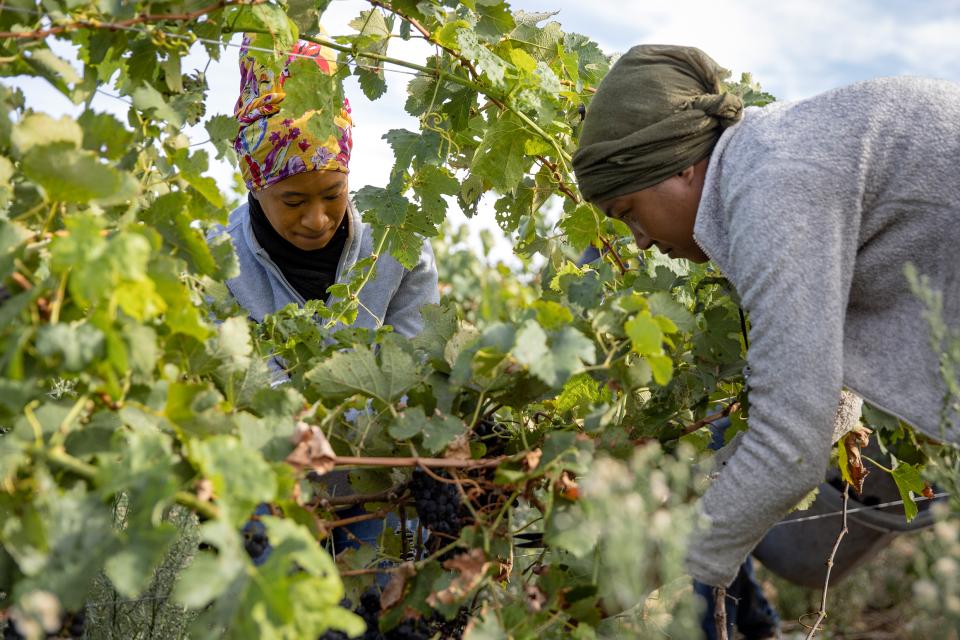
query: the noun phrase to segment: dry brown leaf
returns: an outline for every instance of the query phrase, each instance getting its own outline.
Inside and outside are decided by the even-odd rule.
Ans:
[[[445,569],[458,571],[459,575],[443,590],[431,594],[427,599],[428,604],[435,607],[441,604],[448,605],[456,603],[468,595],[483,579],[486,573],[493,563],[487,561],[481,549],[473,549],[467,552],[462,553],[442,563]]]
[[[459,460],[467,460],[471,459],[470,443],[467,434],[465,433],[456,437],[446,449],[444,453],[444,458]]]
[[[504,561],[497,562],[499,570],[497,577],[497,582],[507,582],[511,578],[513,567],[513,563],[512,559],[508,559]]]
[[[538,448],[530,451],[525,454],[523,460],[523,466],[526,471],[532,471],[538,467],[542,456],[542,450]]]
[[[416,574],[416,570],[412,562],[406,562],[401,564],[393,574],[390,580],[381,595],[380,601],[382,610],[391,609],[402,600],[405,585],[408,578],[412,577]]]
[[[562,471],[559,482],[561,496],[572,501],[578,500],[580,496],[578,484],[568,471]]]
[[[299,470],[310,469],[320,476],[329,472],[335,467],[336,455],[325,436],[319,427],[300,421],[296,426],[292,439],[296,446],[286,459],[287,462]]]
[[[534,584],[528,584],[524,590],[528,610],[534,613],[539,613],[543,608],[547,601],[546,595],[540,587]]]
[[[845,436],[844,444],[847,455],[847,463],[851,478],[853,482],[852,486],[858,494],[862,494],[865,478],[869,475],[869,471],[865,466],[861,454],[861,449],[866,448],[869,444],[869,437],[872,432],[869,428],[862,426],[857,426]]]

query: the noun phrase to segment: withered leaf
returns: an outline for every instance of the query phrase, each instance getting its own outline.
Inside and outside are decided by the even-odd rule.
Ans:
[[[847,465],[852,482],[851,485],[858,494],[862,494],[864,482],[865,478],[869,475],[869,471],[865,466],[861,454],[861,450],[869,445],[869,437],[872,432],[869,428],[861,426],[857,426],[845,436],[844,442],[847,459]]]
[[[286,462],[299,470],[309,469],[320,475],[328,473],[335,467],[336,455],[332,447],[319,427],[300,421],[296,426],[292,439],[296,446],[292,452],[286,457]]]
[[[534,584],[529,584],[525,587],[524,592],[526,599],[527,609],[533,613],[539,613],[543,608],[547,601],[546,595],[538,585]]]
[[[464,433],[457,436],[447,447],[443,455],[445,458],[459,460],[467,460],[471,459],[470,443],[466,433]]]
[[[537,448],[525,453],[523,460],[523,466],[526,471],[531,471],[537,468],[542,457],[542,449]]]
[[[381,608],[385,610],[393,607],[402,600],[405,586],[407,580],[416,574],[416,569],[412,562],[403,562],[393,574],[391,578],[381,595]]]
[[[460,601],[481,583],[486,573],[493,563],[486,560],[482,549],[474,549],[460,554],[442,563],[445,569],[458,571],[459,575],[444,589],[430,595],[427,599],[428,604],[435,607],[440,604],[449,605]]]

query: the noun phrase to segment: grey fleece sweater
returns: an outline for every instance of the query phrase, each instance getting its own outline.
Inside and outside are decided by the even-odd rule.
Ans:
[[[695,227],[695,239],[736,288],[750,317],[750,427],[741,444],[701,500],[700,510],[708,523],[694,535],[687,559],[687,570],[700,581],[717,586],[731,583],[739,566],[768,529],[823,479],[830,453],[834,413],[843,386],[935,438],[960,443],[960,423],[951,415],[953,427],[941,432],[940,417],[945,390],[920,303],[910,291],[902,269],[910,261],[943,293],[944,318],[956,324],[960,309],[960,84],[907,77],[864,82],[801,101],[747,109],[742,121],[723,134],[710,158]]]
[[[392,257],[385,255],[378,260],[376,276],[360,291],[359,300],[361,304],[354,327],[375,328],[382,325],[392,325],[395,331],[402,336],[412,337],[422,330],[421,306],[439,302],[438,278],[433,251],[428,241],[424,240],[418,264],[411,270],[406,269]],[[277,311],[290,303],[304,304],[305,300],[286,280],[277,266],[257,241],[252,229],[247,202],[231,212],[225,231],[231,236],[239,262],[240,274],[227,282],[227,286],[238,302],[256,322],[262,321],[264,316]],[[351,202],[346,213],[350,216],[349,234],[337,269],[336,282],[345,282],[353,265],[372,254],[373,248],[372,231],[362,220]]]

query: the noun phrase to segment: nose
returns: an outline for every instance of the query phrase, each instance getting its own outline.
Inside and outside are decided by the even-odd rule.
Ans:
[[[321,232],[325,230],[327,220],[327,216],[323,207],[314,205],[306,210],[300,218],[300,225],[313,232]]]
[[[653,246],[653,240],[640,231],[635,229],[631,229],[637,245],[640,250],[646,250]]]

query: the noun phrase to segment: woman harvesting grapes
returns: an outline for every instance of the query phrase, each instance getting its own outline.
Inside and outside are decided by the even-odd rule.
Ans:
[[[588,108],[574,167],[583,195],[609,215],[627,223],[641,248],[655,246],[671,257],[714,262],[735,287],[751,320],[749,364],[750,430],[699,506],[709,525],[692,539],[687,562],[691,575],[706,585],[729,586],[742,562],[771,525],[823,480],[830,453],[833,417],[844,386],[935,439],[960,443],[956,409],[944,403],[948,396],[937,353],[930,345],[922,304],[912,292],[903,268],[910,262],[943,295],[943,315],[953,323],[960,313],[960,179],[960,84],[926,79],[896,78],[863,82],[798,102],[743,109],[739,98],[721,91],[722,68],[702,52],[693,48],[651,45],[634,47],[614,65]]]
[[[364,223],[349,197],[348,177],[352,148],[350,104],[306,112],[298,119],[283,118],[280,112],[286,95],[284,88],[293,60],[306,59],[315,62],[325,74],[333,74],[336,63],[330,49],[302,41],[295,44],[279,77],[254,57],[249,36],[240,53],[241,93],[234,111],[241,128],[235,142],[241,173],[249,192],[247,202],[231,213],[226,230],[233,239],[240,265],[240,275],[227,283],[232,294],[256,322],[291,303],[301,304],[310,299],[328,300],[327,287],[344,280],[353,265],[373,253],[372,230]],[[376,275],[359,293],[360,310],[353,326],[371,328],[390,324],[398,334],[411,338],[422,329],[421,306],[439,301],[437,274],[431,246],[424,240],[418,265],[408,271],[390,256],[379,257]],[[337,134],[323,138],[315,137],[311,119],[331,119]]]
[[[284,89],[293,61],[303,59],[316,64],[326,74],[334,74],[336,62],[331,50],[302,40],[294,45],[279,76],[257,60],[250,36],[245,38],[240,54],[241,92],[234,111],[241,128],[235,142],[241,174],[249,191],[247,202],[231,212],[226,230],[236,249],[241,273],[226,284],[237,301],[256,322],[292,303],[302,305],[308,300],[328,300],[328,287],[344,280],[354,264],[372,255],[373,243],[371,227],[363,223],[349,196],[348,177],[352,151],[351,118],[348,102],[310,111],[295,119],[284,117],[281,110],[286,94]],[[421,306],[439,301],[436,267],[431,246],[424,240],[418,264],[410,271],[390,256],[379,256],[376,274],[359,293],[359,311],[353,327],[374,328],[389,324],[401,336],[412,337],[422,329]],[[338,549],[359,541],[375,543],[384,521],[372,520],[349,526],[350,535],[334,530],[334,543]],[[248,550],[257,562],[264,560],[270,548],[258,521],[247,524]],[[350,492],[344,473],[332,473],[326,478],[329,490],[339,493]],[[326,119],[336,133],[323,138],[310,132],[324,129],[311,120]],[[280,362],[273,361],[278,383],[286,379]],[[363,512],[362,506],[340,514],[348,516]]]

